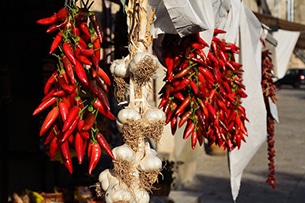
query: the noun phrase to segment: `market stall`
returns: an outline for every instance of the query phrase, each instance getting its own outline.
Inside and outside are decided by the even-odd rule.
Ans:
[[[275,67],[271,55],[276,53],[270,51],[268,44],[268,30],[242,2],[236,0],[226,1],[211,0],[203,1],[162,0],[156,1],[136,0],[95,3],[89,0],[85,2],[65,2],[64,6],[53,15],[37,20],[38,25],[46,26],[46,34],[55,33],[49,53],[57,59],[56,68],[48,78],[43,89],[44,98],[33,112],[34,117],[45,111],[45,116],[41,123],[39,135],[47,146],[50,159],[59,158],[71,175],[75,171],[72,158],[76,157],[79,165],[84,164],[84,160],[88,160],[88,174],[95,175],[97,184],[93,186],[97,196],[106,202],[138,202],[148,203],[166,161],[180,162],[177,175],[177,185],[183,186],[184,182],[191,181],[195,174],[196,164],[193,160],[200,153],[206,153],[203,147],[215,145],[228,154],[228,168],[231,178],[232,199],[235,201],[238,195],[243,171],[263,142],[268,141],[269,163],[269,174],[266,180],[272,187],[276,187],[274,175],[274,121],[278,121],[275,93],[273,82]],[[127,28],[127,53],[121,58],[112,57],[112,48],[111,14],[99,17],[99,7],[103,7],[102,12],[107,13],[113,4],[120,5],[116,12],[124,12]],[[110,159],[111,167],[101,170],[97,167],[103,153]],[[114,144],[113,139],[121,141]]]

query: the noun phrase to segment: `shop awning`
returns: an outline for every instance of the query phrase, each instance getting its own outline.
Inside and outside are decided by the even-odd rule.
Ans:
[[[304,24],[296,23],[274,17],[270,15],[254,12],[254,13],[259,20],[263,23],[268,26],[274,31],[278,30],[276,29],[281,29],[291,31],[299,31],[300,33],[300,35],[296,45],[296,48],[303,49],[305,49],[305,26]]]

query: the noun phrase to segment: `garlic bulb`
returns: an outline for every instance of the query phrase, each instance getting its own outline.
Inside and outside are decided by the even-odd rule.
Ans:
[[[115,158],[116,159],[121,158],[119,159],[127,160],[131,161],[133,158],[135,154],[135,153],[126,143],[122,145],[114,148],[112,150],[113,154]]]
[[[144,113],[143,117],[149,122],[159,121],[160,120],[165,122],[166,118],[166,116],[163,110],[159,109],[154,107],[155,108],[150,108]]]
[[[117,59],[112,62],[110,66],[110,71],[114,76],[124,78],[128,78],[129,76],[129,69],[127,63],[128,56],[126,57],[121,59]]]
[[[124,124],[125,123],[129,120],[137,120],[141,118],[141,116],[139,112],[134,108],[130,107],[127,107],[119,111],[118,116],[117,114],[117,119],[120,123]]]
[[[156,56],[155,56],[148,52],[139,52],[135,54],[129,64],[129,68],[132,73],[136,67],[137,64],[143,60],[152,59],[153,63],[152,65],[156,66],[160,66],[159,61]]]
[[[110,170],[108,169],[106,169],[100,173],[98,179],[102,186],[102,188],[105,192],[107,190],[111,182],[113,184],[115,183],[119,183],[119,181],[117,177],[113,176]]]
[[[155,170],[160,170],[162,167],[162,162],[160,158],[156,156],[157,154],[157,152],[153,149],[150,148],[149,143],[146,143],[145,150],[145,154],[143,158],[140,162],[140,166],[142,170],[146,171]]]
[[[150,198],[149,193],[145,190],[137,188],[133,190],[135,191],[134,192],[136,200],[137,203],[149,203]]]
[[[109,185],[108,189],[105,194],[105,201],[108,203],[126,202],[131,203],[136,203],[135,199],[134,198],[129,191],[121,187],[119,183],[113,182],[112,181]]]
[[[98,179],[101,184],[103,190],[106,191],[108,189],[109,183],[108,176],[110,173],[109,169],[106,169],[100,173]]]

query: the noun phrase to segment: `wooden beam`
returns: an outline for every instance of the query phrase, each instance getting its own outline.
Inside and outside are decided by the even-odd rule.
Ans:
[[[276,27],[279,29],[281,29],[291,31],[299,31],[300,33],[300,35],[297,42],[296,47],[297,48],[301,49],[305,49],[305,25],[303,24],[292,22],[274,17],[270,15],[254,12],[254,13],[259,20],[263,23],[270,27],[272,26],[273,28]],[[277,25],[274,24],[277,23]],[[269,22],[269,26],[268,24]]]

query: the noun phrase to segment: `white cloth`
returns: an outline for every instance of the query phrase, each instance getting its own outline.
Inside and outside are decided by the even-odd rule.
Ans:
[[[278,43],[276,47],[277,70],[277,76],[279,79],[283,77],[284,76],[288,66],[289,61],[291,57],[290,57],[294,48],[299,37],[300,33],[299,31],[290,31],[279,29],[279,30],[275,32],[272,34],[274,38],[278,41]]]
[[[232,196],[234,201],[236,200],[238,195],[243,171],[249,162],[266,139],[267,132],[266,127],[266,110],[263,98],[261,83],[261,45],[260,40],[261,24],[251,11],[241,3],[240,10],[240,19],[234,19],[239,21],[240,43],[241,54],[240,55],[240,60],[243,65],[244,72],[243,77],[248,97],[243,100],[242,104],[246,110],[246,114],[249,120],[246,124],[248,135],[246,138],[246,143],[242,143],[240,149],[235,149],[229,153],[229,162],[230,170],[231,188]]]

